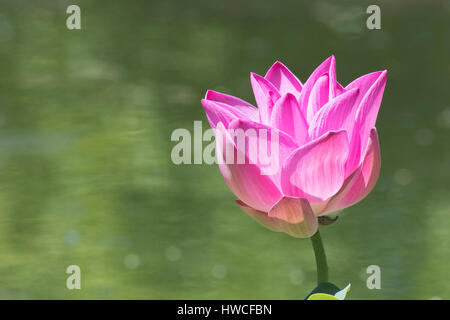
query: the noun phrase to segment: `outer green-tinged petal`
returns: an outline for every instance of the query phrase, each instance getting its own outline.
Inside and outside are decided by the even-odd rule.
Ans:
[[[318,226],[317,219],[312,210],[309,203],[306,199],[293,198],[283,197],[278,203],[274,205],[268,213],[254,209],[243,202],[239,200],[236,201],[240,208],[252,218],[268,229],[278,232],[283,232],[297,238],[307,238],[312,236],[317,230]]]
[[[268,217],[267,213],[253,209],[240,200],[236,200],[236,202],[242,210],[255,220],[265,227],[273,231],[280,232],[282,232],[281,231],[275,220]]]
[[[306,238],[310,237],[316,233],[318,226],[317,219],[307,199],[284,197],[276,204],[275,204],[269,212],[268,217],[275,220],[280,230],[294,237],[302,238]]]

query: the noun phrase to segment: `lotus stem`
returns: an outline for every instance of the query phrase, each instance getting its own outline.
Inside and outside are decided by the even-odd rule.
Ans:
[[[314,251],[316,261],[317,273],[317,283],[319,284],[324,282],[328,282],[328,268],[326,256],[322,241],[319,230],[317,230],[317,231],[311,238],[311,240]]]

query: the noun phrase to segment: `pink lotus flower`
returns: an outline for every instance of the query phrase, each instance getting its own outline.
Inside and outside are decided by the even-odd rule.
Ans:
[[[385,87],[387,71],[374,72],[358,78],[344,88],[337,82],[334,55],[319,65],[304,84],[282,63],[276,62],[264,77],[251,73],[251,82],[258,108],[238,98],[209,90],[202,102],[211,126],[216,131],[216,147],[219,154],[230,148],[236,153],[243,152],[246,158],[250,157],[247,149],[238,148],[233,138],[226,131],[230,129],[265,129],[278,134],[280,169],[276,173],[268,175],[262,174],[260,165],[251,162],[238,164],[219,162],[219,167],[228,186],[238,199],[237,203],[244,212],[271,230],[284,232],[295,237],[310,237],[318,230],[318,216],[325,216],[359,202],[373,189],[378,178],[381,163],[379,143],[375,123]],[[249,144],[270,140],[270,135],[262,137],[258,134],[255,140],[248,140]],[[217,129],[225,139],[223,143],[217,139]]]

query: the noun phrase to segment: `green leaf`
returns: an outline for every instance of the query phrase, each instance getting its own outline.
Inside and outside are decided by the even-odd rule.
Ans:
[[[351,287],[351,284],[348,284],[344,289],[340,289],[332,283],[325,282],[320,284],[307,296],[306,300],[344,300]]]
[[[346,287],[335,294],[334,296],[340,300],[345,300],[345,298],[347,294],[350,290],[351,284],[349,283]]]
[[[341,300],[336,297],[332,295],[321,293],[315,293],[317,294],[313,294],[308,297],[307,300]]]

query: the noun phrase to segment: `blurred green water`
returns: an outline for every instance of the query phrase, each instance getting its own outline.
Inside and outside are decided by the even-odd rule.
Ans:
[[[331,280],[341,287],[352,282],[351,299],[409,299],[450,298],[448,269],[450,250],[450,108],[449,99],[450,7],[446,1],[342,1],[234,1],[77,1],[82,11],[82,31],[67,31],[65,10],[71,1],[0,1],[0,298],[134,298],[145,299],[164,298],[242,298],[303,299],[315,285],[315,265],[310,243],[263,229],[238,209],[216,166],[201,165],[177,166],[170,162],[171,132],[178,127],[193,130],[193,120],[206,120],[200,102],[207,88],[223,91],[253,102],[248,75],[250,71],[262,74],[277,59],[289,66],[304,82],[313,68],[332,53],[336,55],[339,81],[345,85],[362,74],[388,68],[388,83],[377,124],[382,150],[382,172],[375,190],[362,202],[346,210],[338,222],[321,230],[329,258]],[[382,31],[370,31],[365,28],[366,7],[377,2],[382,10]],[[81,266],[82,290],[67,290],[65,269],[72,264]],[[371,264],[381,266],[382,290],[368,290],[365,269]]]

